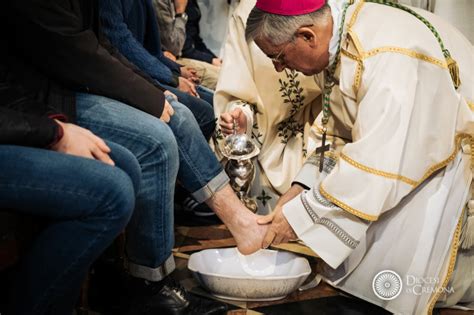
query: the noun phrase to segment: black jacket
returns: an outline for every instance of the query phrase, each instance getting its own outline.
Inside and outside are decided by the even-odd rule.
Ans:
[[[32,88],[36,88],[35,94],[48,94],[49,102],[57,111],[66,114],[72,122],[75,112],[74,95],[70,91],[84,91],[118,100],[135,107],[160,118],[164,105],[163,89],[128,61],[100,35],[97,0],[15,0],[2,3],[0,23],[7,36],[12,53],[22,58],[25,63],[45,75],[41,80],[30,78],[29,73],[22,76],[25,81],[36,81],[36,84],[30,84]],[[51,87],[56,91],[57,97],[50,97]]]
[[[8,144],[43,148],[48,147],[55,142],[58,137],[59,130],[59,126],[50,118],[32,113],[27,113],[16,110],[0,107],[0,144]]]
[[[38,147],[46,147],[55,142],[59,135],[60,131],[58,126],[51,117],[55,114],[48,105],[34,100],[28,92],[8,80],[8,73],[7,68],[4,64],[0,66],[0,144],[9,144]]]
[[[217,58],[212,51],[209,50],[205,44],[200,36],[199,22],[201,18],[201,13],[198,4],[196,0],[189,0],[186,8],[186,12],[188,16],[188,20],[186,24],[186,37],[184,45],[182,51],[182,57],[187,58],[198,60],[206,62],[211,63],[213,58]]]

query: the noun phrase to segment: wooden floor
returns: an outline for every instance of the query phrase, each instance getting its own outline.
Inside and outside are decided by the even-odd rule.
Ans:
[[[317,286],[304,291],[296,291],[284,299],[271,302],[241,302],[220,300],[228,304],[230,315],[254,314],[263,314],[280,315],[295,314],[302,315],[307,314],[316,315],[320,314],[329,315],[384,315],[390,313],[374,305],[348,295],[322,282]],[[221,224],[209,225],[209,219],[189,218],[189,212],[184,218],[177,215],[176,220],[178,225],[175,230],[175,246],[173,253],[175,257],[177,269],[173,274],[190,292],[213,299],[216,299],[201,288],[187,268],[188,259],[191,254],[204,249],[215,248],[232,247],[236,245],[228,230]],[[117,314],[113,312],[121,309],[117,303],[117,298],[122,292],[119,275],[123,273],[123,266],[114,262],[109,263],[108,259],[102,268],[97,263],[90,274],[91,282],[89,293],[89,310],[88,315],[94,315]],[[306,257],[310,263],[313,273],[309,276],[307,281],[314,279],[316,272],[321,264],[320,260],[309,248],[297,243],[280,245],[277,249],[291,251]],[[474,312],[451,310],[436,310],[434,315],[474,315]],[[6,292],[2,291],[0,286],[0,296],[6,296]],[[3,303],[0,298],[0,315]],[[112,253],[111,257],[117,257],[117,253]],[[183,223],[194,226],[184,226]],[[0,276],[0,284],[3,280]]]
[[[358,314],[362,315],[373,314],[381,315],[390,313],[364,301],[347,295],[322,282],[317,286],[302,292],[296,291],[283,300],[268,302],[238,302],[225,300],[221,301],[228,303],[230,310],[228,314],[295,314],[332,314],[337,315],[352,314]],[[175,233],[176,237],[176,246],[174,250],[177,266],[177,271],[173,274],[187,289],[196,294],[216,299],[200,287],[187,268],[187,263],[190,253],[210,248],[218,248],[235,246],[235,242],[224,225],[213,225],[211,226],[200,226],[192,227],[178,226]],[[277,248],[291,251],[305,256],[309,261],[313,271],[307,282],[314,278],[320,260],[308,248],[296,243],[283,245]],[[472,315],[474,313],[469,311],[447,310],[437,310],[434,314],[445,315]]]

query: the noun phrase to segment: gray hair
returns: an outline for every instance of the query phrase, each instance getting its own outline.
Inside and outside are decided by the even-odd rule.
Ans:
[[[321,9],[304,15],[286,16],[268,13],[255,7],[251,11],[247,21],[245,33],[246,40],[249,42],[259,38],[265,38],[275,45],[280,45],[289,42],[293,39],[295,33],[301,26],[320,25],[326,23],[330,13],[330,9],[327,3]]]

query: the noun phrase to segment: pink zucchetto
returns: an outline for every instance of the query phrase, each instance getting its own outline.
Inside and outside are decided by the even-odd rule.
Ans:
[[[310,13],[318,10],[323,7],[327,0],[257,0],[256,7],[259,9],[268,13],[279,15],[285,15],[289,16],[294,15],[301,15]]]

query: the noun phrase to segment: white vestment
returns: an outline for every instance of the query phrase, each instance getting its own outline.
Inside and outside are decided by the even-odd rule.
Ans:
[[[287,203],[282,211],[299,237],[328,264],[324,276],[328,282],[349,293],[378,305],[396,314],[425,314],[431,311],[437,300],[443,300],[443,294],[449,295],[449,288],[445,288],[454,268],[466,203],[471,193],[472,172],[468,145],[461,149],[474,135],[474,53],[472,45],[455,29],[429,12],[418,10],[439,32],[446,47],[459,65],[462,84],[456,91],[439,43],[428,27],[410,13],[383,5],[356,1],[347,11],[343,32],[341,60],[336,72],[336,83],[331,94],[331,116],[328,125],[330,139],[342,139],[347,143],[341,146],[334,140],[331,148],[336,151],[325,158],[323,174],[319,174],[317,169],[319,158],[315,153],[309,157],[297,179],[313,188]],[[377,274],[384,270],[392,270],[401,277],[402,287],[400,295],[391,300],[383,300],[376,296],[372,281]],[[318,117],[312,129],[317,137],[321,137],[321,117]],[[321,87],[325,83],[322,73],[315,79]]]
[[[251,194],[257,201],[260,214],[265,214],[271,211],[279,197],[289,189],[292,181],[302,166],[305,159],[309,132],[312,124],[320,110],[320,90],[311,77],[307,77],[299,73],[293,73],[289,71],[278,73],[274,68],[272,63],[253,42],[248,44],[245,39],[245,26],[248,15],[255,4],[256,0],[242,0],[234,12],[229,23],[229,34],[224,47],[224,60],[216,90],[214,101],[216,117],[235,108],[241,108],[247,117],[247,134],[253,137],[260,149],[260,153],[255,162],[256,168],[256,178],[251,188]],[[223,139],[218,133],[219,143],[215,148],[218,152]]]

